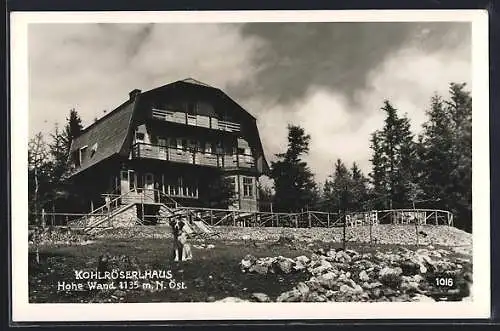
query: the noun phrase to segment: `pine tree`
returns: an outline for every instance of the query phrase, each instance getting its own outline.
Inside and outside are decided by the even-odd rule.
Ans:
[[[69,162],[69,157],[71,144],[74,138],[80,134],[82,129],[81,119],[75,109],[71,109],[69,115],[66,119],[66,123],[62,131],[57,123],[51,136],[51,141],[48,146],[50,153],[50,157],[52,164],[52,170],[50,175],[51,179],[51,188],[49,194],[51,203],[53,208],[59,211],[70,210],[73,203],[77,203],[81,192],[68,181],[71,170]]]
[[[259,184],[258,186],[259,196],[259,209],[260,211],[269,212],[273,211],[273,207],[272,205],[274,198],[274,194],[271,188],[270,187]]]
[[[341,213],[353,209],[353,188],[354,184],[352,175],[341,159],[338,158],[334,166],[334,171],[325,182],[324,193],[325,210]]]
[[[431,207],[445,209],[451,211],[456,217],[455,225],[466,230],[471,231],[472,179],[472,100],[469,92],[465,91],[465,84],[451,83],[450,88],[450,100],[445,100],[436,94],[432,99],[430,108],[427,112],[428,119],[423,126],[423,132],[419,139],[419,155],[421,162],[419,173],[420,181],[426,199],[432,200],[426,204]]]
[[[399,117],[397,111],[387,99],[382,109],[386,114],[383,130],[376,131],[372,134],[371,147],[373,151],[372,162],[372,171],[371,175],[374,192],[373,203],[379,206],[383,200],[389,203],[384,207],[395,208],[402,208],[407,207],[411,202],[413,189],[416,183],[416,173],[415,168],[416,152],[416,148],[410,128],[410,123],[407,117]]]
[[[51,136],[53,141],[50,145],[50,149],[54,164],[54,178],[63,181],[68,177],[70,170],[68,160],[73,139],[79,135],[83,128],[81,119],[75,109],[71,109],[69,115],[66,119],[66,123],[64,129],[61,131],[56,123],[54,132]]]
[[[380,131],[377,131],[372,134],[371,139],[371,148],[373,152],[372,158],[370,160],[372,164],[372,171],[369,175],[372,185],[371,197],[370,202],[371,208],[380,209],[388,208],[388,196],[386,184],[385,173],[385,157],[383,153],[382,146],[382,140]]]
[[[304,210],[317,205],[318,197],[318,189],[314,180],[314,176],[307,165],[301,158],[308,153],[309,149],[310,136],[305,134],[304,129],[298,126],[288,125],[288,148],[286,152],[281,154],[277,154],[278,161],[272,162],[271,169],[271,177],[274,181],[275,195],[274,200],[274,205],[277,211],[290,212]]]
[[[71,144],[75,137],[77,137],[81,132],[83,128],[82,121],[77,111],[74,108],[70,110],[70,112],[69,116],[66,120],[67,122],[65,128],[65,135],[67,147],[68,152],[70,149]]]
[[[453,83],[450,86],[450,100],[446,103],[446,107],[451,116],[452,121],[453,137],[454,146],[452,155],[454,164],[451,174],[453,178],[454,188],[452,197],[454,202],[453,208],[457,215],[457,226],[461,227],[469,231],[473,228],[471,220],[472,216],[472,99],[469,92],[465,90],[466,83],[459,84]]]
[[[425,194],[424,200],[433,200],[440,199],[442,206],[451,206],[452,180],[451,171],[454,162],[452,153],[453,147],[453,137],[451,123],[451,117],[444,107],[444,102],[440,96],[434,95],[432,99],[430,108],[427,112],[428,119],[423,125],[423,133],[419,136],[418,153],[421,166],[419,168],[419,182]],[[428,205],[433,205],[432,201],[428,201]]]
[[[352,197],[352,205],[353,209],[360,211],[368,209],[368,179],[364,175],[361,170],[358,166],[356,162],[354,162],[350,170],[351,177],[352,181],[351,193]]]

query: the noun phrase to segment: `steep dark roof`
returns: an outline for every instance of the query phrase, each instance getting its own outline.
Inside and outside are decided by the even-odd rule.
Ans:
[[[73,176],[104,160],[114,155],[128,153],[127,142],[132,125],[135,109],[140,99],[164,89],[174,88],[178,86],[195,85],[201,88],[205,88],[209,89],[228,102],[234,105],[243,115],[249,119],[252,124],[250,128],[252,135],[257,137],[257,146],[261,152],[263,160],[263,170],[266,175],[269,171],[269,167],[265,158],[263,149],[256,123],[256,118],[248,112],[221,90],[191,78],[187,78],[141,93],[138,89],[135,97],[128,100],[111,112],[99,119],[94,123],[90,125],[82,131],[81,135],[74,139],[71,146],[71,153],[87,145],[87,155],[73,174]],[[94,154],[90,158],[90,151],[97,143],[97,147]]]
[[[210,86],[210,85],[194,79],[192,78],[188,78],[181,80],[183,82],[198,85],[202,86],[209,87],[213,88],[213,86]]]
[[[128,134],[132,119],[132,117],[137,99],[133,100],[129,100],[121,105],[113,111],[83,130],[82,134],[73,140],[71,147],[71,152],[76,151],[85,146],[88,146],[86,157],[82,160],[81,165],[75,172],[74,175],[111,156],[120,152]],[[90,151],[95,146],[97,147],[94,154],[90,157]]]

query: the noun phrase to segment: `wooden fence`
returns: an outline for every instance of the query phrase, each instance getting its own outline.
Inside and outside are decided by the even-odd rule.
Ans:
[[[358,212],[345,214],[324,212],[316,211],[307,211],[296,213],[289,213],[267,212],[236,210],[174,206],[167,207],[178,217],[193,217],[201,219],[208,225],[215,226],[260,227],[280,227],[301,228],[324,227],[340,227],[345,224],[349,227],[384,224],[412,224],[421,225],[428,224],[453,226],[453,214],[445,210],[422,209],[404,209]],[[35,216],[41,217],[43,224],[54,226],[78,225],[78,227],[85,227],[85,224],[92,223],[92,219],[109,216],[100,209],[90,214],[64,213],[43,213]],[[162,215],[147,215],[150,219],[156,217],[160,220]]]

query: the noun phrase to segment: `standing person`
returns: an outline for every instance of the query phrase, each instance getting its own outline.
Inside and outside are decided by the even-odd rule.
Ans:
[[[106,212],[109,213],[110,211],[111,200],[109,195],[107,195],[106,194],[105,199]]]

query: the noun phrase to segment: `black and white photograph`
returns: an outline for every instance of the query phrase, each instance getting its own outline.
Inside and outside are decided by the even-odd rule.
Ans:
[[[348,12],[317,12],[93,13],[12,13],[12,223],[13,315],[26,320],[138,320],[292,318],[409,318],[488,317],[490,312],[489,265],[489,190],[487,13],[480,11]],[[194,305],[191,312],[179,303]]]

